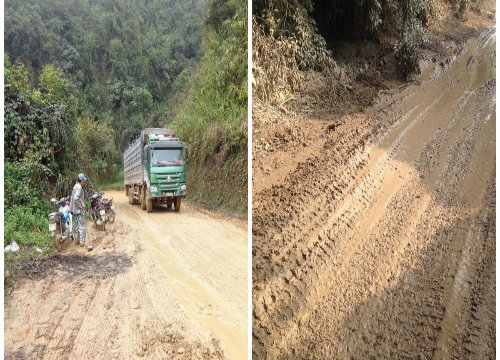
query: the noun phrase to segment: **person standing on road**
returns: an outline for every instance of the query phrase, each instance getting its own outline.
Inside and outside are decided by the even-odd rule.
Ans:
[[[76,223],[75,235],[79,240],[80,246],[84,246],[86,242],[86,234],[85,213],[84,192],[83,185],[87,179],[83,173],[78,175],[78,179],[73,188],[70,205],[70,211],[75,215]],[[89,251],[94,248],[89,244],[85,245]]]

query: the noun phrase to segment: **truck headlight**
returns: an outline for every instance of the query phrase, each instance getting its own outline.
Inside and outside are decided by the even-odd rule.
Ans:
[[[153,187],[153,186],[149,188],[150,192],[157,192],[157,187]]]
[[[186,191],[186,185],[184,184],[180,186],[180,190],[182,191]]]

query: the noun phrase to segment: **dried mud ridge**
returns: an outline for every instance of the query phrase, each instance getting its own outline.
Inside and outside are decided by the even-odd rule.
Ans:
[[[256,146],[266,143],[265,135],[274,140],[274,149],[258,148],[254,156],[254,176],[266,171],[281,171],[281,179],[275,179],[272,186],[257,186],[260,190],[253,198],[253,312],[253,355],[254,359],[373,358],[495,358],[495,121],[494,32],[487,31],[445,66],[437,62],[425,70],[421,84],[383,93],[366,113],[346,116],[332,124],[304,118],[293,125],[300,127],[300,138],[280,142],[279,134],[290,133],[286,125],[256,126],[262,139]],[[295,165],[287,168],[289,153],[296,159]],[[300,140],[315,138],[315,146]],[[269,181],[270,177],[261,177],[261,182]]]

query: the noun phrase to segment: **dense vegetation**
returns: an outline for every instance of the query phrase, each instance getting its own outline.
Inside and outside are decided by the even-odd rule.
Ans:
[[[304,71],[317,71],[325,73],[331,94],[341,92],[344,86],[350,87],[346,80],[356,78],[359,74],[353,73],[348,64],[344,66],[334,59],[335,44],[345,41],[353,42],[369,41],[381,47],[391,46],[395,61],[396,70],[402,80],[420,71],[418,61],[421,50],[429,43],[428,28],[430,24],[439,22],[441,16],[451,13],[460,19],[469,11],[481,12],[486,5],[494,8],[493,0],[294,0],[254,0],[253,5],[253,68],[254,98],[279,105],[284,93],[299,93],[304,82],[302,76]],[[279,67],[275,64],[285,64]]]
[[[79,172],[85,172],[94,188],[110,182],[122,183],[122,151],[143,127],[174,127],[181,138],[188,143],[190,154],[188,186],[191,190],[189,197],[207,205],[215,205],[245,214],[247,202],[247,84],[246,3],[232,0],[187,1],[165,0],[32,0],[22,1],[6,0],[4,9],[5,29],[4,85],[5,215],[4,244],[12,237],[19,242],[37,243],[30,240],[34,230],[41,247],[48,244],[46,215],[49,211],[49,198],[67,196]],[[30,218],[29,228],[24,221]]]
[[[188,101],[178,101],[183,104],[172,125],[183,138],[190,139],[190,158],[191,164],[188,169],[188,177],[194,180],[189,183],[190,197],[209,205],[219,207],[223,205],[240,213],[246,211],[248,198],[247,173],[248,165],[247,156],[248,130],[247,106],[248,102],[247,89],[247,33],[248,25],[246,13],[247,3],[239,0],[234,8],[220,0],[213,0],[206,23],[211,30],[204,40],[205,52],[194,75],[191,80]]]
[[[36,85],[39,72],[47,64],[51,64],[62,72],[70,84],[72,92],[79,97],[78,115],[92,117],[111,126],[120,136],[116,138],[117,149],[121,150],[137,133],[146,122],[161,124],[167,120],[167,110],[171,105],[168,101],[178,89],[190,68],[198,61],[201,55],[202,26],[206,11],[204,2],[200,0],[187,2],[170,0],[141,1],[133,0],[118,1],[60,0],[33,0],[20,2],[8,0],[5,4],[5,49],[11,59],[19,59],[28,67],[31,79]]]

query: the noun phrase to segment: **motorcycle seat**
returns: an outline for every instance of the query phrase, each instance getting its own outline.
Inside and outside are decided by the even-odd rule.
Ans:
[[[65,215],[61,212],[53,212],[48,215],[49,219],[53,218],[58,219],[58,220],[63,218],[64,216]]]

